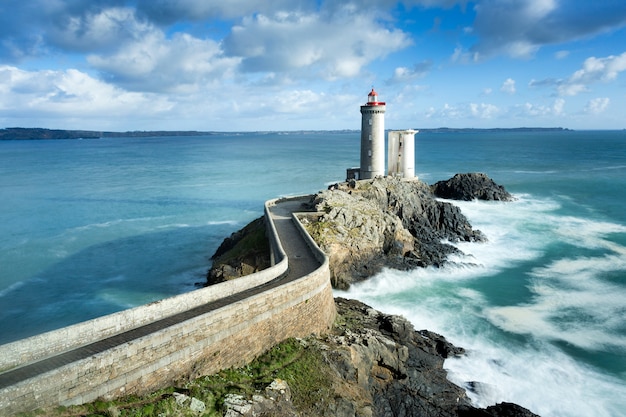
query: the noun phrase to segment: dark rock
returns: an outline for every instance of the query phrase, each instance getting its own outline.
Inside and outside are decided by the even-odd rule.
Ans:
[[[416,331],[411,323],[401,316],[388,315],[373,309],[359,301],[335,298],[339,318],[327,340],[326,360],[346,384],[336,383],[339,388],[336,394],[344,402],[353,403],[353,407],[342,407],[348,411],[339,415],[349,417],[364,415],[378,416],[439,417],[483,416],[488,417],[536,417],[533,413],[515,404],[505,403],[483,409],[473,407],[464,390],[448,380],[446,372],[443,368],[444,359],[452,355],[462,355],[464,350],[447,342],[443,336],[426,330]],[[321,410],[319,415],[330,415]]]
[[[466,173],[464,174],[457,174],[449,180],[437,182],[431,186],[433,193],[438,197],[448,199],[470,201],[474,199],[496,201],[513,201],[512,195],[506,191],[504,187],[495,183],[493,180],[483,173]]]
[[[461,406],[458,411],[458,417],[539,417],[539,416],[516,404],[504,402],[493,406],[490,406],[485,409],[478,409],[473,407]]]
[[[270,266],[270,253],[269,242],[265,233],[265,227],[264,218],[262,217],[253,221],[242,229],[232,234],[223,241],[212,257],[213,263],[211,268],[207,274],[207,285],[211,285],[233,279],[253,273],[266,268]]]

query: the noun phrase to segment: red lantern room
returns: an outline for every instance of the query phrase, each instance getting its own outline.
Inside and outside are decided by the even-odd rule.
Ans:
[[[373,87],[371,91],[368,95],[368,100],[367,105],[370,106],[385,105],[385,102],[382,102],[378,101],[378,95],[376,91],[375,91]]]

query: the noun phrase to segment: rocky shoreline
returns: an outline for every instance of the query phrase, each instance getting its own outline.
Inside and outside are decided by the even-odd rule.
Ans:
[[[458,207],[440,199],[511,201],[514,197],[483,173],[456,174],[452,179],[430,185],[418,180],[403,180],[390,177],[336,184],[312,196],[300,218],[311,235],[330,258],[331,278],[334,288],[345,289],[355,282],[366,279],[384,268],[409,269],[430,266],[442,266],[451,262],[450,256],[461,253],[452,243],[462,241],[482,243],[487,238],[478,230],[474,230]],[[505,403],[483,409],[474,408],[466,396],[465,391],[447,380],[443,364],[446,358],[463,354],[463,350],[448,343],[444,337],[425,330],[417,331],[405,318],[383,314],[358,301],[336,298],[339,319],[329,335],[315,342],[321,344],[326,362],[334,372],[330,373],[336,392],[327,399],[317,415],[350,416],[512,416],[527,417],[536,415],[515,404]],[[216,261],[207,278],[211,283],[233,278],[259,266],[252,265],[259,256],[258,251],[251,257],[242,256],[246,233],[238,232],[227,238],[216,254]],[[244,410],[257,410],[257,414],[245,414],[238,406],[230,410],[230,416],[258,415],[261,406],[250,399],[240,398],[239,404],[250,405]],[[299,415],[298,410],[283,403],[280,409],[266,410],[267,415]],[[223,258],[229,248],[240,255],[231,258],[230,264]],[[259,218],[247,230],[259,234]],[[281,403],[276,397],[273,402],[263,401],[262,396],[258,398],[264,405]]]
[[[356,300],[335,298],[339,318],[329,334],[300,341],[305,348],[305,354],[322,355],[321,373],[325,376],[324,386],[325,396],[313,404],[308,403],[302,411],[293,400],[295,390],[285,380],[274,380],[263,392],[250,396],[239,394],[229,396],[225,401],[227,417],[248,417],[265,415],[279,417],[306,415],[341,417],[397,416],[416,417],[537,417],[533,413],[515,404],[502,403],[482,409],[473,407],[463,389],[447,380],[443,364],[446,358],[464,354],[463,349],[453,346],[440,335],[426,330],[416,331],[411,323],[402,317],[382,313]]]

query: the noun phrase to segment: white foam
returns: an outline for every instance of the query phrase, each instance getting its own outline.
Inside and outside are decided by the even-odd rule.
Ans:
[[[536,199],[520,194],[517,201],[508,203],[462,202],[458,204],[473,226],[483,231],[490,241],[486,243],[464,243],[456,245],[469,256],[453,259],[459,263],[452,267],[420,269],[406,272],[387,270],[339,295],[359,299],[384,312],[404,315],[419,329],[425,328],[442,334],[453,343],[467,349],[468,353],[464,358],[445,361],[451,380],[462,386],[472,381],[477,381],[475,392],[467,393],[475,404],[482,407],[504,401],[515,402],[544,417],[626,416],[626,390],[624,381],[583,365],[562,351],[553,341],[559,340],[589,351],[597,350],[626,351],[624,320],[626,289],[622,284],[606,279],[606,274],[619,274],[626,269],[626,248],[610,240],[612,234],[626,232],[623,226],[608,222],[557,215],[561,205],[550,199]],[[492,305],[483,293],[471,285],[476,280],[485,279],[525,262],[536,262],[555,245],[570,245],[581,252],[596,251],[585,256],[571,255],[532,269],[518,279],[525,279],[529,292],[522,304]],[[511,333],[532,336],[521,339],[511,337]],[[508,279],[505,273],[497,275],[499,279]]]
[[[205,224],[210,225],[235,225],[239,223],[238,221],[232,220],[226,220],[222,221],[209,221]]]
[[[191,225],[184,223],[174,223],[170,224],[166,224],[157,226],[157,229],[164,229],[183,228],[187,228],[191,227]]]
[[[561,340],[587,350],[614,349],[622,349],[626,351],[626,336],[619,333],[624,324],[624,315],[626,295],[626,288],[602,279],[602,275],[607,272],[626,271],[626,255],[620,254],[559,260],[547,266],[533,270],[534,278],[529,288],[534,294],[532,302],[517,306],[497,307],[486,310],[486,316],[492,323],[509,332],[526,333],[545,339]]]
[[[466,357],[447,360],[445,364],[450,381],[464,387],[470,382],[478,382],[479,390],[467,392],[475,405],[482,407],[505,401],[517,403],[544,417],[612,417],[623,415],[626,409],[626,391],[621,380],[600,374],[593,370],[582,365],[552,346],[540,343],[521,349],[476,338],[467,338],[463,342],[467,350]]]

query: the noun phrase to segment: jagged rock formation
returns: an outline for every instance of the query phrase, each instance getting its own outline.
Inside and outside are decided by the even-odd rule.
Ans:
[[[411,323],[401,316],[388,315],[375,310],[359,301],[335,298],[340,320],[325,341],[329,346],[325,357],[343,382],[347,383],[346,389],[339,388],[335,406],[330,405],[334,412],[322,414],[346,417],[366,416],[451,417],[491,416],[530,417],[537,415],[515,404],[504,403],[485,409],[473,408],[463,389],[448,381],[443,367],[444,359],[463,354],[464,350],[451,344],[442,336],[426,330],[416,331]]]
[[[437,197],[449,199],[470,201],[476,199],[482,200],[513,201],[512,195],[506,191],[504,187],[495,183],[493,180],[483,173],[466,173],[464,174],[457,174],[451,179],[444,181],[439,181],[431,186],[433,192]]]
[[[447,242],[471,241],[481,242],[486,239],[481,232],[473,229],[459,208],[447,202],[438,201],[427,184],[416,179],[408,181],[390,177],[363,181],[354,181],[344,184],[338,184],[315,195],[310,204],[320,214],[310,215],[302,219],[308,231],[329,257],[333,284],[336,288],[345,289],[353,282],[362,280],[378,272],[385,266],[400,269],[430,266],[439,266],[445,263],[450,254],[460,253],[458,249]]]
[[[265,229],[264,218],[262,217],[253,221],[239,231],[232,233],[230,237],[225,238],[222,243],[211,258],[213,262],[211,269],[207,272],[207,285],[211,285],[250,274],[266,268],[270,266],[270,254],[269,243],[265,234]]]

